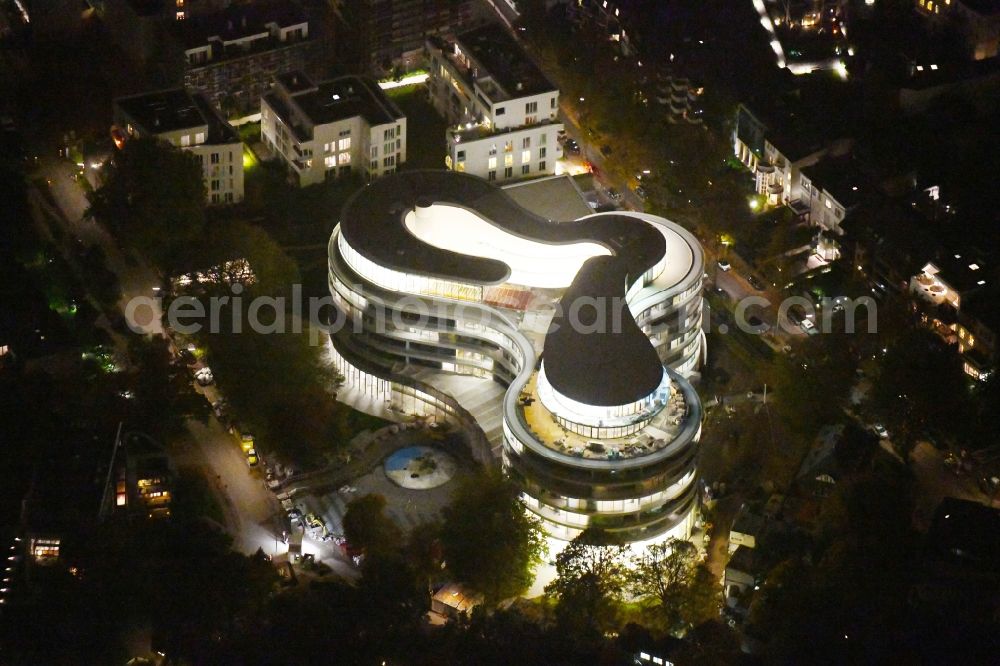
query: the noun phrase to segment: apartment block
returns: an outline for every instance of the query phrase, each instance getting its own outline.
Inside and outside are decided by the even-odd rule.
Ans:
[[[446,136],[446,166],[456,171],[470,173],[491,181],[502,181],[553,174],[556,160],[563,155],[558,136],[564,125],[558,121],[559,92],[528,58],[510,36],[500,26],[491,25],[469,31],[450,39],[431,37],[426,44],[431,67],[428,87],[434,106],[451,124]]]
[[[115,99],[114,104],[114,117],[119,137],[154,137],[195,155],[201,160],[208,204],[230,204],[242,201],[244,196],[243,145],[237,133],[202,95],[178,88]]]
[[[369,180],[395,172],[406,159],[406,117],[372,80],[355,76],[348,76],[316,84],[300,71],[279,76],[275,86],[261,98],[261,134],[264,144],[286,164],[291,178],[298,186],[302,187],[355,173]]]

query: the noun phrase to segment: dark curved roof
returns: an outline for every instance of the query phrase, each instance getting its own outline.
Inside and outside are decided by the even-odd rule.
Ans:
[[[447,170],[419,170],[399,173],[374,181],[351,197],[343,208],[340,220],[341,232],[351,247],[377,264],[400,271],[478,284],[495,284],[503,282],[510,276],[509,268],[501,261],[462,254],[434,247],[413,236],[405,227],[404,216],[418,204],[443,203],[462,206],[476,212],[489,222],[517,236],[543,242],[559,244],[591,240],[605,246],[624,261],[630,281],[658,262],[665,254],[665,242],[661,233],[651,225],[639,223],[632,217],[609,214],[577,221],[551,222],[524,209],[499,188],[477,177]]]
[[[552,320],[544,342],[544,370],[549,383],[559,393],[584,404],[595,406],[624,405],[641,399],[652,393],[662,381],[664,370],[657,353],[630,313],[624,298],[627,271],[622,259],[612,256],[597,256],[587,260],[560,301],[560,306]]]
[[[588,405],[603,406],[627,404],[648,396],[660,383],[664,369],[654,348],[635,322],[624,301],[625,288],[664,256],[667,247],[662,233],[652,226],[625,215],[608,214],[572,221],[554,223],[526,211],[500,189],[480,178],[445,170],[403,172],[372,182],[345,203],[340,222],[341,233],[351,247],[377,264],[400,271],[478,284],[498,284],[509,278],[510,268],[502,261],[466,255],[434,247],[411,234],[404,225],[405,214],[417,206],[443,202],[471,209],[489,222],[517,236],[555,244],[590,240],[606,246],[614,255],[594,257],[584,263],[560,302],[564,305],[545,338],[545,369],[551,385],[563,395]],[[587,333],[570,325],[571,305],[586,296],[607,304],[603,316],[612,318]],[[578,319],[596,315],[596,309],[572,310]],[[620,318],[614,307],[621,306]]]

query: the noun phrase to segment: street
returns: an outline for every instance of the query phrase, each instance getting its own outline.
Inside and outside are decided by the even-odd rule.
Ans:
[[[176,465],[192,465],[204,473],[226,518],[226,528],[239,551],[249,554],[261,548],[269,555],[286,550],[280,539],[282,521],[280,505],[261,480],[252,474],[241,451],[231,436],[213,415],[205,423],[189,418],[187,428],[191,439],[176,452]],[[117,275],[123,290],[119,305],[123,313],[130,299],[136,297],[152,297],[159,280],[157,273],[138,260],[125,257],[111,235],[101,226],[85,216],[88,204],[85,194],[75,180],[76,166],[49,155],[40,147],[39,174],[47,180],[49,192],[57,207],[53,211],[44,196],[35,197],[50,219],[62,225],[65,233],[88,246],[97,245],[104,251],[109,268]],[[147,334],[163,334],[160,310],[156,307],[149,318],[140,323]],[[320,559],[332,560],[336,555],[328,544],[312,544],[304,551],[317,553]],[[111,330],[119,359],[126,360],[127,338]],[[327,562],[345,574],[343,562]]]

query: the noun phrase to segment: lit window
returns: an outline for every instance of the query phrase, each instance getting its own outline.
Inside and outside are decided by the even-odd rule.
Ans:
[[[512,154],[506,154],[505,157],[505,167],[512,167],[513,163],[513,158]]]
[[[488,160],[488,168],[491,170],[495,170],[497,165],[497,161],[496,157],[490,157]]]
[[[523,164],[531,161],[531,151],[529,150],[525,150],[523,151],[522,152],[521,163]]]
[[[176,21],[181,21],[185,19],[185,12],[183,11],[177,11],[175,17]]]
[[[186,147],[190,145],[190,139],[191,139],[190,135],[185,134],[181,136],[180,140],[180,144],[182,147]]]
[[[339,139],[338,144],[338,149],[341,151],[349,150],[351,146],[351,138],[349,137]]]
[[[351,155],[348,151],[344,153],[340,153],[338,160],[338,165],[349,165],[351,162]]]
[[[325,167],[329,169],[329,168],[333,168],[337,166],[337,161],[336,156],[332,155],[325,157],[324,162]]]

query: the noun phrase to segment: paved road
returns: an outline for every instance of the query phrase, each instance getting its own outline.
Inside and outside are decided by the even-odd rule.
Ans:
[[[122,292],[120,306],[123,310],[130,300],[137,297],[151,298],[157,296],[153,288],[159,285],[160,279],[156,272],[143,262],[122,252],[114,238],[101,226],[86,216],[89,203],[84,192],[74,179],[77,169],[72,163],[42,153],[39,162],[39,175],[47,180],[49,192],[62,213],[62,220],[66,233],[77,238],[87,246],[99,246],[106,256],[108,266],[118,277]],[[153,304],[147,316],[137,322],[145,333],[163,334],[159,304]]]
[[[213,486],[226,518],[226,528],[233,537],[236,548],[250,554],[262,546],[267,554],[275,551],[275,534],[280,534],[279,505],[260,479],[252,474],[239,447],[214,416],[205,424],[193,419],[187,424],[194,445],[179,450],[177,464],[190,464],[202,470]],[[100,245],[108,259],[108,267],[119,276],[124,295],[119,305],[124,309],[130,298],[137,296],[154,296],[153,288],[159,281],[157,273],[141,262],[126,258],[108,232],[85,216],[88,203],[84,194],[73,178],[75,166],[52,157],[41,157],[39,166],[41,175],[48,180],[49,191],[58,208],[51,217],[63,226],[66,233],[88,245]],[[143,329],[152,334],[163,334],[159,317],[157,313]],[[125,344],[124,336],[117,336],[120,348]]]

